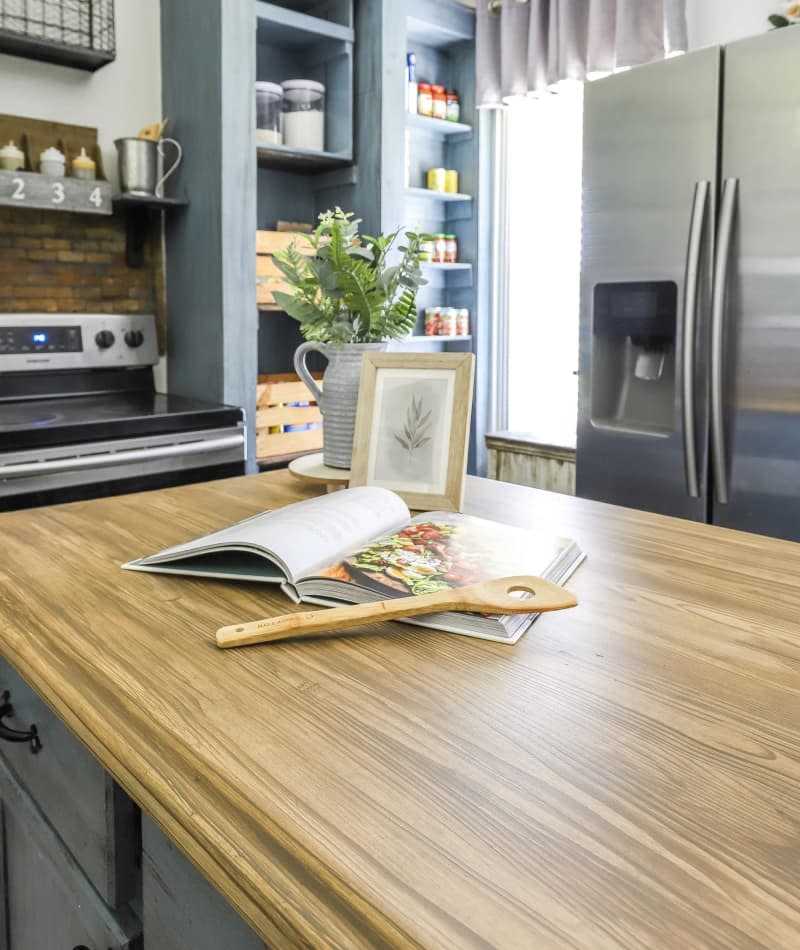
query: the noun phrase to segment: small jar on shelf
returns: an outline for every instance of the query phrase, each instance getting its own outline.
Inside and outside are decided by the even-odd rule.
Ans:
[[[439,264],[447,263],[447,236],[443,233],[439,233],[434,236],[434,245],[433,262]]]
[[[430,117],[433,115],[432,87],[429,83],[419,82],[418,85],[417,111],[419,115]]]
[[[460,103],[458,93],[452,89],[446,92],[446,119],[455,122],[460,122]]]
[[[447,115],[447,103],[445,87],[434,83],[431,87],[432,101],[432,117],[445,120]]]
[[[458,244],[456,234],[444,234],[445,242],[445,254],[444,263],[456,263],[458,260]]]

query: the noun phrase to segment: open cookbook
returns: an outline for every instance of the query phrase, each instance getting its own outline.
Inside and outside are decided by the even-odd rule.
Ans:
[[[566,582],[585,556],[575,543],[563,538],[550,537],[462,514],[431,512],[412,518],[403,500],[391,491],[376,487],[355,487],[259,514],[232,526],[123,565],[125,569],[224,579],[277,583],[296,602],[336,606],[428,593],[510,575],[537,575],[560,585]],[[510,643],[515,643],[536,617],[536,613],[501,616],[448,612],[403,621],[455,633]]]

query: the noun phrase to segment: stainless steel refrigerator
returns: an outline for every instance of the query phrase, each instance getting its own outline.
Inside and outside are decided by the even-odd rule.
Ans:
[[[583,246],[582,259],[577,492],[581,496],[800,541],[800,25],[722,47],[709,48],[589,83],[585,89]]]

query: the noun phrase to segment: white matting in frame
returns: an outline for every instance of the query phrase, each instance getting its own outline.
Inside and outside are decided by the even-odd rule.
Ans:
[[[350,484],[386,487],[399,493],[412,508],[423,510],[435,509],[460,510],[462,505],[475,358],[470,354],[370,353],[363,358]]]

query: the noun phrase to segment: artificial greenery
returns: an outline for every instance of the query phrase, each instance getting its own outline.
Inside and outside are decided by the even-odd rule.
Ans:
[[[379,342],[408,335],[416,321],[416,293],[424,283],[419,262],[421,240],[426,236],[406,231],[407,243],[397,248],[401,255],[398,263],[389,265],[387,259],[401,231],[375,237],[358,234],[359,220],[338,208],[320,215],[318,228],[308,237],[314,256],[303,255],[294,244],[284,252],[274,254],[274,261],[292,289],[291,293],[274,292],[277,305],[300,323],[301,331],[306,340],[334,344]]]

